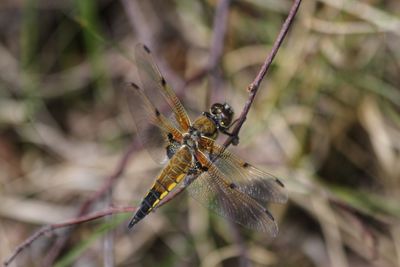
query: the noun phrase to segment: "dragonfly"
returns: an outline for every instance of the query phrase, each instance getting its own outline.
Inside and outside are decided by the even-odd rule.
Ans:
[[[164,167],[157,176],[150,189],[144,197],[129,223],[129,230],[158,207],[166,197],[174,194],[178,188],[184,189],[195,199],[219,215],[248,228],[268,233],[272,238],[278,234],[278,227],[272,214],[265,206],[269,203],[285,203],[288,198],[284,185],[277,177],[261,170],[242,160],[227,149],[215,142],[219,134],[231,135],[228,130],[233,124],[234,111],[228,103],[214,103],[208,111],[204,112],[193,121],[189,117],[187,112],[172,88],[168,84],[157,66],[149,48],[143,44],[137,44],[135,48],[135,57],[141,86],[135,83],[130,83],[127,89],[127,94],[129,105],[137,130],[137,134],[141,141],[156,161],[162,162],[163,158],[167,159]],[[159,148],[161,144],[165,149],[165,155],[160,155],[159,150],[153,150],[154,146]]]

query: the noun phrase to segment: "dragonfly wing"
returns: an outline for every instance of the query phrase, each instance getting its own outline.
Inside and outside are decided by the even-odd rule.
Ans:
[[[160,163],[165,162],[167,158],[166,153],[160,153],[160,147],[166,148],[168,144],[170,144],[169,136],[175,140],[180,141],[182,137],[181,133],[170,120],[169,120],[160,112],[158,108],[154,106],[145,93],[144,89],[133,83],[126,85],[125,94],[127,97],[129,109],[134,120],[138,137],[149,153],[155,161]]]
[[[201,203],[218,214],[224,217],[240,224],[246,227],[268,233],[270,236],[275,237],[278,232],[278,227],[269,211],[248,195],[237,189],[218,169],[215,165],[211,163],[205,155],[201,151],[196,151],[196,159],[208,169],[199,176],[189,185],[187,189],[192,196]]]
[[[189,127],[191,124],[190,120],[182,104],[172,89],[167,83],[165,79],[162,75],[154,61],[150,50],[143,44],[137,44],[135,48],[135,57],[138,70],[139,78],[147,95],[163,113],[167,108],[163,106],[168,106],[172,113],[179,129],[184,132],[188,131]],[[169,114],[165,113],[166,117],[169,117]]]
[[[255,199],[264,205],[268,202],[277,203],[284,203],[288,201],[288,196],[283,184],[278,178],[273,175],[263,171],[243,161],[226,149],[214,143],[212,152],[210,153],[210,157],[219,170],[222,172],[229,182],[234,183],[238,190],[239,190]]]

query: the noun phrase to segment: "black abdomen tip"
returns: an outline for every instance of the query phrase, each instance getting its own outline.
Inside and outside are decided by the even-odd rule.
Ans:
[[[136,216],[132,218],[128,225],[128,229],[132,229],[135,224],[139,221]]]

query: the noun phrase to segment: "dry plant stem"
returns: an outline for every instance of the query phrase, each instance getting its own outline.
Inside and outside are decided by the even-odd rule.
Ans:
[[[135,211],[137,209],[134,207],[116,207],[114,208],[110,208],[106,210],[83,216],[66,221],[62,223],[53,224],[45,226],[40,229],[28,238],[16,248],[10,257],[4,262],[4,266],[8,266],[17,256],[21,252],[27,247],[31,245],[35,240],[44,235],[57,229],[73,226],[83,223],[91,221],[107,216],[115,214],[131,212]]]
[[[76,217],[82,216],[88,212],[92,204],[106,193],[107,193],[124,171],[127,164],[134,151],[136,151],[139,144],[136,137],[135,139],[128,148],[127,150],[118,164],[114,173],[109,176],[106,180],[102,187],[97,191],[81,205],[80,209]],[[65,246],[68,240],[74,229],[74,228],[68,230],[60,239],[58,239],[53,247],[47,254],[43,261],[43,266],[51,266],[54,261]]]
[[[254,100],[261,83],[269,68],[283,41],[292,23],[300,5],[301,0],[294,0],[294,1],[287,17],[282,27],[276,40],[275,41],[271,51],[267,57],[254,81],[248,86],[249,97],[246,103],[242,112],[239,117],[238,121],[232,131],[232,136],[228,137],[223,145],[226,149],[230,144],[235,144],[238,140],[238,136],[239,132],[247,117],[249,111]]]

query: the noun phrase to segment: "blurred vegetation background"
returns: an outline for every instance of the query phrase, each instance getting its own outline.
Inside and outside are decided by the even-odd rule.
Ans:
[[[240,134],[240,144],[230,149],[249,162],[282,178],[289,192],[289,204],[271,207],[280,227],[280,235],[272,241],[261,233],[244,229],[210,213],[195,201],[184,194],[150,215],[131,232],[126,229],[126,220],[130,215],[105,218],[78,226],[74,231],[62,229],[39,239],[18,256],[13,266],[322,266],[340,267],[357,266],[400,266],[400,2],[396,0],[304,0],[295,21],[266,78]],[[285,0],[238,0],[231,3],[221,63],[213,74],[201,77],[189,86],[183,87],[182,83],[207,66],[213,31],[213,20],[218,0],[118,1],[103,0],[61,1],[37,0],[10,1],[2,0],[0,7],[0,260],[8,257],[15,247],[42,225],[61,222],[76,217],[82,204],[101,188],[128,150],[132,150],[129,163],[113,188],[90,207],[90,211],[102,210],[111,205],[122,206],[137,205],[160,169],[141,146],[132,145],[136,136],[123,91],[123,82],[137,80],[132,50],[137,42],[146,43],[153,51],[168,82],[173,85],[184,104],[195,114],[205,110],[209,102],[228,101],[239,114],[247,98],[247,87],[257,73],[280,29],[292,2]],[[67,233],[70,237],[58,254],[53,249]]]

